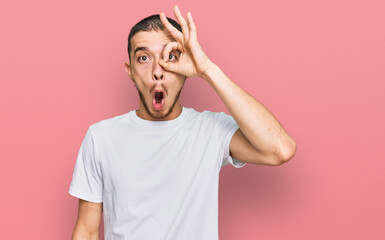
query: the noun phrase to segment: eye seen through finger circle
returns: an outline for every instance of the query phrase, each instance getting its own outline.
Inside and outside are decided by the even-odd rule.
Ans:
[[[169,56],[169,60],[175,60],[176,61],[177,60],[179,56],[178,52],[177,52],[174,54],[170,53]]]
[[[170,60],[175,59],[176,59],[176,56],[172,54],[169,54],[169,58]]]

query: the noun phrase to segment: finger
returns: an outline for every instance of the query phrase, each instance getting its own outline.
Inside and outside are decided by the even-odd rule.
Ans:
[[[189,38],[189,30],[187,24],[180,11],[178,6],[176,4],[174,7],[174,12],[177,19],[181,26],[183,34],[183,36],[186,42]]]
[[[164,49],[162,55],[163,53],[163,59],[166,63],[169,59],[169,55],[171,51],[176,50],[181,50],[179,49],[178,48],[178,43],[174,41],[175,42],[171,42],[167,43],[166,47]]]
[[[169,23],[164,13],[162,11],[160,14],[160,19],[163,25],[166,29],[171,35],[175,40],[182,42],[183,38],[183,36],[181,32]]]
[[[163,58],[162,57],[159,61],[159,63],[165,70],[173,72],[177,72],[177,67],[175,63],[173,62],[165,62]]]
[[[191,39],[197,40],[197,36],[196,27],[193,21],[193,19],[191,13],[192,12],[188,12],[187,14],[188,24],[190,31],[189,35]]]

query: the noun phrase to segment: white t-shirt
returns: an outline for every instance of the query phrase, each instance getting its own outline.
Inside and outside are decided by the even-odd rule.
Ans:
[[[243,167],[247,164],[229,156],[229,146],[232,136],[239,127],[233,117],[222,112],[214,112],[208,111],[198,112],[192,108],[183,107],[182,112],[176,119],[165,121],[153,121],[145,120],[137,116],[135,109],[122,115],[111,118],[95,123],[89,127],[79,151],[68,193],[78,198],[97,203],[103,202],[104,235],[106,240],[147,240],[151,239],[174,240],[218,240],[218,192],[219,174],[221,167],[229,164],[237,168]]]

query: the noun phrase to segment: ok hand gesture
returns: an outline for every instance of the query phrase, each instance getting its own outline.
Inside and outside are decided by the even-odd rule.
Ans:
[[[165,70],[174,72],[189,77],[197,76],[202,77],[207,70],[213,65],[212,61],[206,55],[198,42],[197,37],[196,28],[192,18],[191,12],[187,12],[187,23],[181,14],[177,5],[174,5],[174,13],[181,27],[183,34],[181,32],[169,23],[164,13],[160,13],[160,19],[165,28],[176,41],[168,43],[163,52],[166,59],[160,59],[159,63]],[[167,57],[173,50],[177,50],[181,53],[177,61],[170,62]]]

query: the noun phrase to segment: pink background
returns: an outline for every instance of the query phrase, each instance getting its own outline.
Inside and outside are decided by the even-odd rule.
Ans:
[[[0,43],[1,165],[1,239],[70,239],[76,219],[78,199],[69,195],[68,190],[78,151],[88,126],[100,120],[123,114],[138,107],[138,93],[124,71],[123,64],[127,59],[126,46],[128,32],[135,23],[146,16],[163,11],[175,20],[172,9],[174,3],[178,4],[184,16],[190,10],[197,26],[198,39],[209,57],[238,85],[261,101],[277,118],[297,143],[297,153],[291,161],[279,167],[249,165],[241,169],[226,167],[221,170],[219,197],[219,228],[221,240],[275,239],[385,239],[385,149],[384,145],[385,133],[385,5],[383,1],[332,0],[256,1],[153,1],[136,2],[128,1],[37,1],[9,1],[0,3]],[[189,78],[181,94],[181,105],[199,110],[228,111],[215,92],[203,79]]]

